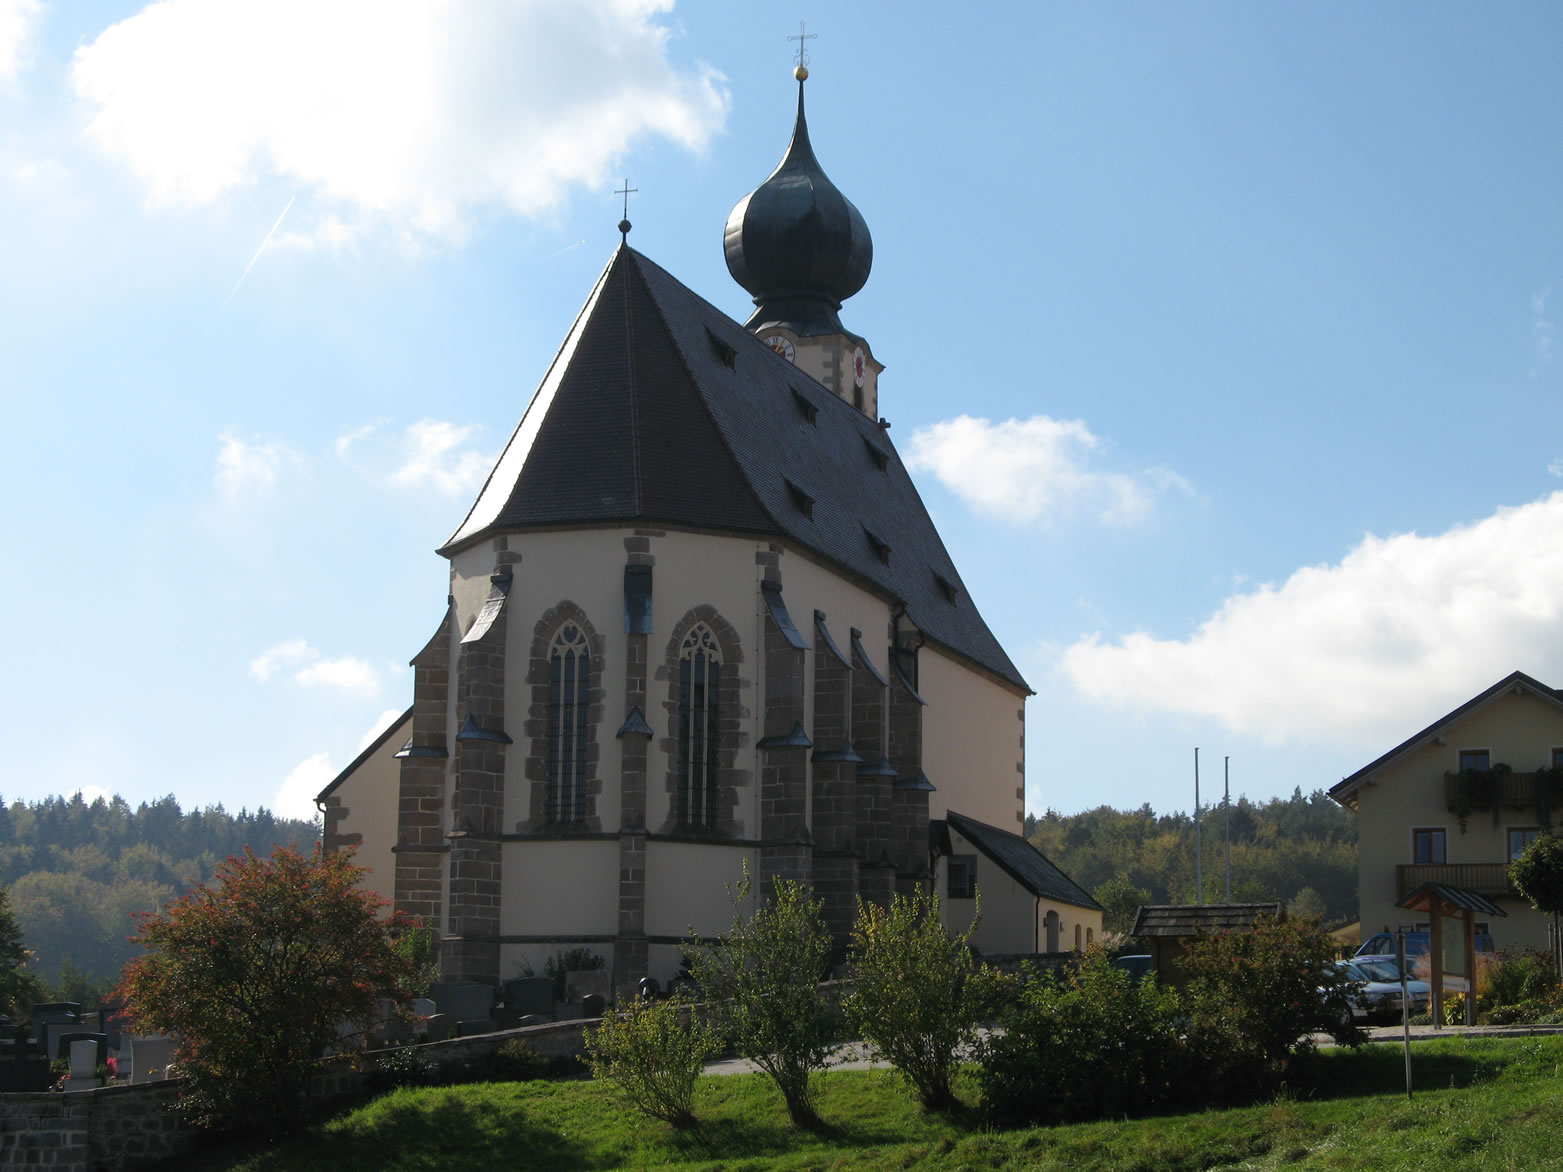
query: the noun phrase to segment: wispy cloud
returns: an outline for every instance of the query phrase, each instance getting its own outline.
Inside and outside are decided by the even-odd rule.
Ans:
[[[1563,649],[1563,522],[1563,492],[1436,535],[1367,536],[1337,564],[1300,568],[1284,582],[1234,594],[1189,637],[1166,640],[1141,631],[1107,642],[1095,634],[1066,650],[1060,668],[1080,694],[1123,707],[1215,718],[1237,733],[1276,743],[1303,739],[1384,748],[1514,669],[1527,670],[1545,680],[1556,676]]]
[[[33,37],[42,12],[41,0],[0,0],[0,81],[14,80],[31,62]]]
[[[250,661],[249,668],[251,675],[261,682],[268,682],[282,674],[289,674],[294,683],[309,687],[319,686],[371,698],[381,693],[381,679],[379,671],[367,662],[350,655],[326,659],[319,650],[302,638],[295,638],[278,643]]]
[[[315,796],[331,782],[338,771],[333,765],[329,752],[320,752],[312,755],[297,765],[280,784],[271,803],[272,813],[281,817],[305,820],[313,819],[320,812],[314,803]]]
[[[1121,525],[1139,521],[1149,513],[1158,497],[1171,490],[1191,491],[1186,479],[1162,467],[1130,472],[1103,467],[1102,444],[1082,420],[1057,420],[1042,415],[993,423],[986,419],[963,415],[913,431],[907,448],[908,467],[932,472],[944,485],[982,514],[1019,522],[1052,522],[1086,511],[1108,524]]]
[[[275,484],[280,470],[284,465],[301,463],[301,456],[285,445],[270,441],[247,441],[237,438],[229,428],[218,436],[219,448],[214,482],[221,493],[231,499],[250,489],[267,489]]]
[[[88,113],[90,137],[140,176],[154,205],[204,205],[268,176],[283,176],[295,190],[310,193],[316,233],[340,243],[367,225],[383,225],[408,240],[461,241],[473,211],[496,206],[529,217],[553,211],[576,189],[605,185],[630,147],[652,136],[700,153],[725,122],[730,100],[723,76],[705,65],[676,65],[669,56],[671,0],[575,0],[559,3],[476,0],[436,6],[419,0],[165,0],[113,25],[75,54],[70,81]]]
[[[269,231],[256,250],[248,264],[223,303],[223,308],[230,302],[276,234],[294,203],[296,197],[290,197],[287,203]]]
[[[1533,373],[1538,372],[1540,368],[1548,364],[1552,356],[1555,338],[1555,325],[1548,315],[1547,305],[1550,295],[1550,289],[1532,295],[1531,303],[1532,319],[1532,334],[1535,351],[1535,362]]]
[[[446,496],[459,497],[477,492],[493,464],[495,455],[473,448],[469,442],[482,431],[478,426],[435,420],[419,420],[398,433],[386,431],[379,423],[369,423],[339,435],[334,444],[338,457],[364,473],[401,488],[431,488]]]

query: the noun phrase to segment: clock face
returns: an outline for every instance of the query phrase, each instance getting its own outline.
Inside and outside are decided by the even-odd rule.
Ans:
[[[777,353],[790,362],[795,362],[795,348],[793,342],[782,335],[772,335],[762,340]]]
[[[852,362],[853,373],[855,385],[861,388],[864,384],[866,375],[866,361],[864,352],[861,347],[857,347],[854,351]]]

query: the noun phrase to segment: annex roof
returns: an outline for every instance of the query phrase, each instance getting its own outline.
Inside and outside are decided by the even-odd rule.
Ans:
[[[1101,911],[1101,906],[1031,843],[1021,836],[961,815],[949,810],[943,823],[961,835],[1033,895],[1073,906]],[[937,833],[937,819],[930,822],[931,834]]]
[[[906,614],[928,638],[1027,692],[1025,681],[978,613],[885,429],[833,394],[644,256],[622,244],[606,267],[468,516],[440,552],[449,554],[494,532],[609,524],[648,524],[785,538],[906,606]]]
[[[399,733],[407,733],[413,713],[413,708],[409,707],[402,715],[392,722],[316,795],[314,800],[318,802],[326,798],[384,745]]]
[[[1277,902],[1193,905],[1150,905],[1139,908],[1131,935],[1153,937],[1183,937],[1230,931],[1250,931],[1261,916],[1279,920],[1284,914],[1283,905]]]
[[[1437,902],[1457,910],[1477,912],[1488,916],[1507,917],[1507,912],[1476,891],[1433,882],[1422,885],[1397,902],[1396,907],[1427,912]]]
[[[1330,788],[1329,796],[1345,807],[1355,809],[1357,791],[1384,768],[1458,721],[1507,694],[1532,694],[1563,709],[1563,691],[1550,688],[1522,671],[1515,671],[1410,737],[1384,754]]]

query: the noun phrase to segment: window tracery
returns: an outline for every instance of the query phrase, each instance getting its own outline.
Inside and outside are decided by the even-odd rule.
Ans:
[[[575,823],[583,820],[586,813],[591,658],[585,633],[577,623],[569,622],[561,627],[550,648],[549,669],[547,819],[553,823]]]

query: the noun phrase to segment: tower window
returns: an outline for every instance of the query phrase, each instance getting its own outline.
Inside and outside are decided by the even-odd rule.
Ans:
[[[577,823],[585,817],[588,738],[590,656],[584,631],[575,623],[567,623],[561,628],[550,649],[548,738],[549,772],[547,811],[549,821],[555,823]]]
[[[695,625],[683,642],[680,653],[677,707],[677,732],[678,822],[683,827],[707,829],[717,826],[717,758],[720,727],[720,652],[712,631],[703,623]]]

